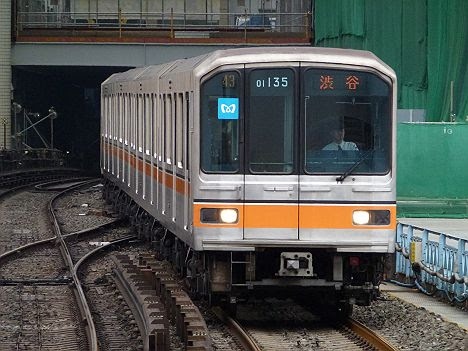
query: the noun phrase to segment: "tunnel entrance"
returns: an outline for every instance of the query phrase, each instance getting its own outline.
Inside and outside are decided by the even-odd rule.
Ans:
[[[53,127],[51,128],[50,117],[36,126],[37,132],[31,127],[18,141],[23,142],[34,148],[41,148],[45,147],[44,141],[50,145],[51,137],[51,129],[53,128],[53,146],[67,154],[71,166],[78,167],[92,174],[99,174],[99,140],[100,118],[100,84],[113,73],[125,71],[132,67],[101,67],[41,66],[14,66],[12,74],[13,82],[13,90],[12,99],[24,108],[12,117],[12,125],[15,118],[17,132],[47,116],[52,106],[58,115],[53,121]],[[38,133],[43,137],[43,142]]]

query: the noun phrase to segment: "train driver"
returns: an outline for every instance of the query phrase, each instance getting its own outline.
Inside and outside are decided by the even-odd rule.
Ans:
[[[344,141],[345,133],[344,122],[344,118],[340,117],[332,120],[329,126],[329,131],[331,142],[322,148],[322,150],[329,151],[336,151],[340,150],[347,151],[359,151],[357,145],[353,142],[348,141]]]

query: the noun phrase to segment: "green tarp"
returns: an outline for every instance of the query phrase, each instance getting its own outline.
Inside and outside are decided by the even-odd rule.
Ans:
[[[464,151],[468,135],[468,124],[464,123],[399,123],[397,133],[397,195],[399,216],[414,217],[468,217],[468,154]]]
[[[422,108],[427,110],[426,121],[450,121],[450,82],[454,81],[453,108],[456,121],[465,121],[468,117],[468,73],[467,69],[468,55],[468,0],[460,0],[315,0],[315,46],[361,49],[372,51],[396,71],[398,79],[398,108]]]

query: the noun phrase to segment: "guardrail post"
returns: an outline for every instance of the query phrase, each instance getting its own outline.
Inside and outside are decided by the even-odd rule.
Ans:
[[[428,251],[428,233],[427,229],[424,229],[422,235],[422,260],[424,263],[428,263],[428,261],[429,261],[427,257]],[[426,272],[422,270],[422,278],[423,282],[426,282],[427,277],[427,273]]]
[[[402,245],[402,235],[403,225],[400,223],[397,224],[396,241],[400,247],[404,247]],[[396,254],[396,273],[403,273],[402,270],[402,266],[401,261],[403,254],[397,251]]]
[[[306,34],[306,38],[309,42],[311,38],[310,28],[310,24],[309,20],[310,12],[308,11],[305,15],[305,24],[306,26],[305,30]]]
[[[118,12],[119,29],[119,38],[122,38],[122,12],[120,7],[119,5]]]
[[[174,19],[173,8],[171,8],[171,13],[170,24],[171,28],[170,31],[170,35],[171,39],[174,39]]]
[[[247,41],[247,9],[245,9],[244,12],[244,39],[246,43]]]
[[[458,275],[462,277],[466,275],[464,261],[464,257],[466,242],[466,240],[461,239],[460,238],[458,242],[457,263],[457,267]],[[463,294],[465,289],[465,284],[463,283],[457,283],[456,286],[456,295],[459,296]]]
[[[410,253],[411,248],[411,244],[413,237],[413,228],[410,224],[408,227],[407,241],[406,239],[405,244],[405,248],[408,253]],[[407,278],[413,276],[411,266],[410,259],[405,259],[405,263],[406,273],[405,273]]]
[[[439,240],[438,251],[437,258],[438,256],[437,264],[435,268],[436,271],[440,271],[440,269],[442,273],[445,277],[444,261],[445,251],[446,242],[446,238],[445,234],[440,234]],[[445,284],[442,280],[438,279],[437,281],[437,285],[439,289],[443,289],[445,285]]]

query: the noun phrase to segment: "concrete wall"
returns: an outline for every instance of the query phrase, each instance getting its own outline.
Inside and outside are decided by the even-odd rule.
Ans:
[[[10,148],[11,142],[11,78],[11,1],[7,0],[0,0],[0,149],[6,148]]]

